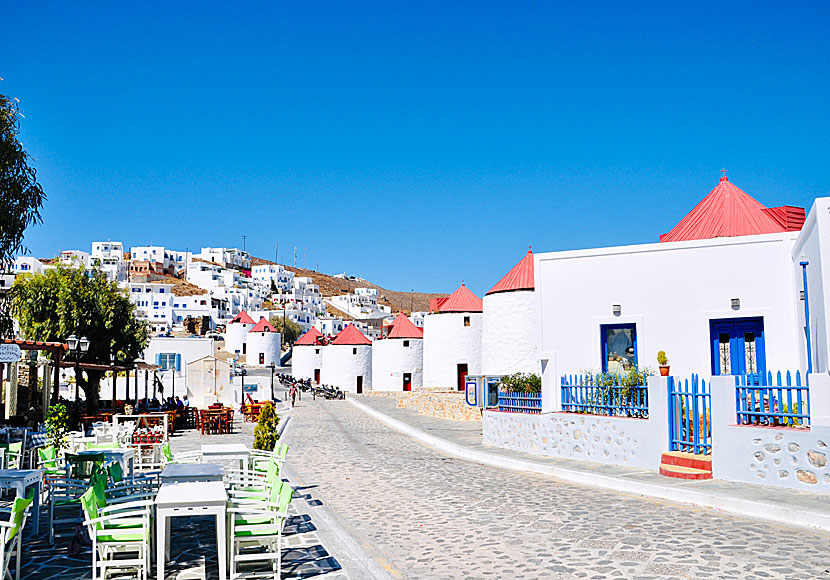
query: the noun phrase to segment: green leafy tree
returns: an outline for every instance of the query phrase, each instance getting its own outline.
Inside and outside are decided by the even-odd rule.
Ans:
[[[46,426],[47,434],[50,444],[54,446],[58,453],[68,446],[68,413],[66,407],[62,404],[57,404],[50,407],[48,413],[46,421]]]
[[[284,326],[282,317],[271,317],[270,322],[275,329],[283,335],[283,341],[287,344],[293,344],[302,334],[302,327],[297,323],[286,318]]]
[[[142,354],[149,340],[149,331],[146,321],[137,318],[135,306],[124,291],[97,268],[88,275],[84,269],[59,266],[39,274],[18,276],[13,287],[12,313],[17,319],[25,339],[41,341],[65,341],[69,335],[87,336],[91,345],[82,362],[110,365],[112,355],[119,362],[130,363]],[[90,412],[97,412],[99,384],[106,372],[102,370],[84,370],[76,379],[78,386],[84,390]]]
[[[279,419],[271,402],[267,402],[261,409],[258,417],[257,424],[254,430],[254,449],[264,450],[269,451],[273,450],[279,437],[277,429]]]
[[[25,228],[41,221],[40,210],[45,199],[45,194],[37,181],[35,169],[29,165],[31,158],[23,147],[18,138],[19,130],[19,113],[16,101],[0,93],[0,269],[4,272],[8,272],[16,254],[25,250],[22,244]],[[12,297],[7,295],[0,302],[0,335],[11,338],[13,330],[11,318],[9,314],[9,301]]]

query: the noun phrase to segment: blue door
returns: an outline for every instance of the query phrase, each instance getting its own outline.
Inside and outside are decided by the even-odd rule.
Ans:
[[[710,320],[710,327],[712,371],[712,375],[743,375],[756,376],[766,374],[764,327],[762,317],[743,318]]]
[[[637,347],[636,324],[624,324],[600,325],[602,372],[616,374],[624,374],[632,367],[637,367]]]

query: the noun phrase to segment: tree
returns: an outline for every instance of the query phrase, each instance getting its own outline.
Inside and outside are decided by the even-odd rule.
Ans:
[[[282,333],[283,341],[287,344],[293,344],[302,334],[302,327],[297,323],[287,318],[283,329],[283,317],[271,317],[270,322],[278,332]]]
[[[58,266],[41,274],[19,276],[12,289],[11,311],[18,321],[23,335],[27,340],[64,342],[68,336],[89,337],[90,347],[82,362],[110,365],[112,355],[118,363],[130,363],[142,354],[149,340],[149,330],[146,321],[137,319],[135,306],[124,291],[97,269],[88,274],[82,267],[72,268]],[[76,379],[78,386],[84,390],[89,412],[96,412],[98,407],[98,386],[106,371],[100,370],[85,370]]]
[[[40,210],[46,195],[37,181],[35,169],[29,165],[30,157],[18,139],[19,129],[19,114],[16,102],[4,95],[0,94],[0,271],[8,272],[16,254],[24,250],[22,243],[25,229],[30,225],[41,222]],[[13,330],[9,309],[10,296],[6,296],[0,303],[0,335],[11,338]]]
[[[272,277],[270,284],[270,289],[272,293],[276,293],[278,290],[277,286],[273,278]]]

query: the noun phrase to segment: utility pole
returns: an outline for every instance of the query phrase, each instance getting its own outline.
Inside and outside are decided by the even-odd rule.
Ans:
[[[243,241],[243,252],[246,251],[246,243],[247,235],[243,235],[242,237]]]
[[[278,255],[279,246],[279,242],[277,241],[276,245],[275,254],[275,261],[278,265],[279,264]]]
[[[303,265],[304,269],[307,269],[307,250],[304,246],[304,250],[303,255],[304,255],[303,260]]]
[[[298,267],[297,266],[297,248],[295,245],[294,250],[294,268]]]

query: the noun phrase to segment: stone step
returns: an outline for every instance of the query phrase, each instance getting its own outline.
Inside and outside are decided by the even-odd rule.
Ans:
[[[712,472],[712,459],[711,455],[700,455],[686,452],[676,451],[662,453],[661,463],[667,465],[674,465],[704,470]]]
[[[662,475],[669,477],[692,480],[701,480],[712,479],[712,474],[711,470],[698,469],[676,465],[661,464],[659,472]]]

